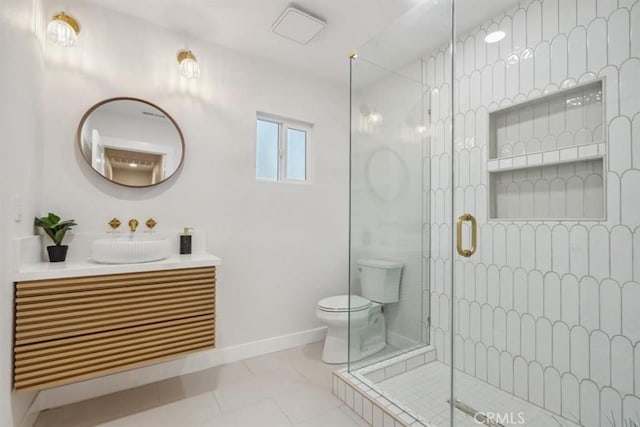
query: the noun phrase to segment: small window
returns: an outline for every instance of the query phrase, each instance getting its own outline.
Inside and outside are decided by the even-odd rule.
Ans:
[[[262,114],[258,114],[257,119],[256,164],[256,178],[262,180],[304,182],[308,180],[308,152],[310,125],[302,122]]]

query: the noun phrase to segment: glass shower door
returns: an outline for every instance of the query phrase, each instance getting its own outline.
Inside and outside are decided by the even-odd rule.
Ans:
[[[636,307],[640,297],[640,233],[640,194],[637,190],[640,179],[640,41],[633,35],[640,32],[640,2],[536,0],[521,2],[470,29],[458,32],[454,45],[452,130],[452,226],[460,223],[450,251],[452,262],[452,330],[454,425],[621,426],[640,425],[640,318]],[[456,0],[456,23],[469,22],[475,11]],[[436,62],[432,54],[425,61]]]
[[[351,163],[350,296],[355,302],[362,293],[362,277],[358,260],[363,259],[381,259],[403,263],[398,302],[385,302],[380,313],[385,323],[385,349],[370,354],[365,350],[369,333],[362,310],[350,314],[350,342],[349,371],[360,373],[362,379],[394,399],[394,403],[421,418],[440,425],[450,425],[451,372],[450,319],[451,259],[447,243],[452,239],[451,218],[451,143],[450,96],[445,94],[451,90],[451,59],[448,51],[452,30],[452,1],[418,2],[387,29],[358,49],[351,63]],[[431,64],[424,60],[425,53],[434,50],[442,52]]]

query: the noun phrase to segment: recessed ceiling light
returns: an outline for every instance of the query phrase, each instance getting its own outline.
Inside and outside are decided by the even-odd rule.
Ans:
[[[272,31],[277,34],[292,40],[298,43],[305,45],[311,41],[315,36],[325,29],[327,25],[324,21],[313,16],[303,11],[293,7],[288,7],[276,21],[273,25]]]
[[[500,30],[489,33],[485,38],[485,42],[488,43],[494,43],[498,42],[502,40],[506,37],[506,33],[503,31]]]
[[[128,166],[134,168],[138,167],[138,165],[136,163],[132,162],[128,164]]]

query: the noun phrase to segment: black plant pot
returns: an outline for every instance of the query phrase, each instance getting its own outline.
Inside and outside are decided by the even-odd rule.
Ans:
[[[47,250],[49,257],[50,262],[65,262],[66,258],[68,247],[67,245],[61,245],[59,246],[47,246]]]

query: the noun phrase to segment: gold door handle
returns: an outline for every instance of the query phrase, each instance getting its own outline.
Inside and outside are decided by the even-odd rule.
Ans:
[[[470,257],[476,252],[477,246],[477,222],[474,216],[470,214],[462,214],[457,220],[456,224],[457,238],[457,251],[461,256],[466,257]],[[471,221],[471,249],[463,249],[462,244],[462,224],[467,221]]]

